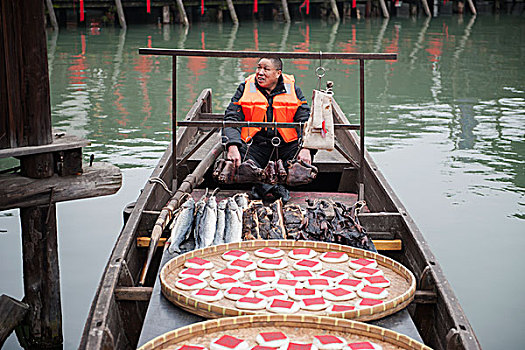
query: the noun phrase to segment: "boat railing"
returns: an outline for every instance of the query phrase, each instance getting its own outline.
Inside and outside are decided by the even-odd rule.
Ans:
[[[364,171],[363,167],[365,154],[365,96],[364,92],[365,78],[364,72],[366,60],[397,60],[397,53],[355,53],[333,52],[280,52],[258,51],[233,51],[178,49],[148,48],[139,48],[139,54],[146,55],[172,56],[172,153],[173,175],[172,190],[177,189],[177,161],[176,157],[177,151],[177,126],[194,127],[208,127],[215,128],[251,126],[256,127],[277,127],[277,122],[241,122],[208,120],[204,121],[177,121],[177,112],[176,86],[177,80],[177,56],[204,57],[229,58],[258,58],[307,59],[332,60],[336,59],[359,60],[360,70],[359,88],[360,102],[360,117],[359,124],[334,124],[334,129],[358,130],[360,143],[360,158],[357,164],[358,170],[359,198],[364,200]],[[304,123],[279,123],[279,128],[299,128],[304,127]]]

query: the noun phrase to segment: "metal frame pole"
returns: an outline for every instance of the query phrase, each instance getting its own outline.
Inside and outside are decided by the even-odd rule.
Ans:
[[[365,162],[364,163],[365,147],[365,94],[364,85],[365,81],[364,72],[364,59],[359,59],[360,65],[360,150],[359,173],[358,177],[359,179],[359,200],[364,200],[364,169],[363,169]]]
[[[177,69],[176,65],[177,61],[177,57],[175,54],[172,59],[172,163],[172,173],[173,171],[172,189],[173,193],[177,188],[178,186],[177,179],[177,143],[177,100],[176,96],[177,84],[177,72],[176,74]]]

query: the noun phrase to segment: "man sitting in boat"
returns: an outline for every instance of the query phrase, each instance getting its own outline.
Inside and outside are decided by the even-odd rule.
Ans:
[[[225,112],[225,121],[280,122],[306,122],[310,114],[310,109],[302,92],[295,84],[294,76],[282,73],[283,64],[281,58],[260,58],[255,73],[247,77],[245,81],[240,84],[229,105]],[[284,162],[295,158],[311,165],[313,155],[309,149],[299,149],[300,130],[292,128],[267,128],[253,127],[233,128],[224,128],[223,134],[226,138],[227,158],[233,162],[237,168],[243,160],[252,159],[260,168],[264,168],[270,160],[280,159]],[[289,199],[289,191],[281,184],[272,185],[259,183],[252,188],[252,196],[257,199],[271,197],[280,198],[286,203]]]

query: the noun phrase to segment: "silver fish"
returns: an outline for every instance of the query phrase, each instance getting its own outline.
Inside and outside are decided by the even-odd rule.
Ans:
[[[174,252],[181,253],[180,244],[190,237],[191,231],[194,215],[195,207],[195,203],[194,199],[190,196],[183,204],[179,213],[172,227],[170,239],[170,244],[168,249],[169,253],[173,254]]]
[[[225,211],[227,203],[227,200],[223,200],[217,204],[217,221],[215,235],[213,243],[213,245],[216,245],[225,243],[224,239],[225,225]]]
[[[245,210],[248,206],[249,202],[249,198],[247,193],[238,193],[233,196],[237,204],[241,209],[241,210]]]
[[[236,202],[233,198],[229,198],[226,208],[225,217],[225,231],[224,235],[225,243],[238,242],[242,241],[242,209],[238,206]]]
[[[212,245],[215,236],[217,219],[217,206],[216,197],[212,195],[208,200],[205,207],[204,212],[200,220],[198,234],[200,242],[201,243],[198,248],[205,248]]]
[[[193,231],[195,242],[195,249],[198,249],[202,247],[202,243],[200,239],[201,238],[198,233],[199,229],[199,225],[202,217],[203,216],[206,204],[206,195],[205,193],[197,202],[195,206],[195,216],[193,224]]]

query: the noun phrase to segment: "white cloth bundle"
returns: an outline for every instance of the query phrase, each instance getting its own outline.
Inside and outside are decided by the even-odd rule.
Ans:
[[[310,116],[308,121],[306,124],[303,139],[303,148],[326,150],[330,151],[334,149],[334,131],[332,109],[332,94],[327,93],[313,89],[312,107]]]

